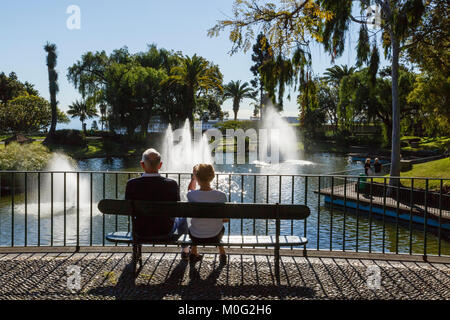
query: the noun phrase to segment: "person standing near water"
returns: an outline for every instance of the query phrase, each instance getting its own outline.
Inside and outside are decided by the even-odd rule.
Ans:
[[[225,193],[221,191],[212,189],[210,185],[215,176],[215,174],[213,166],[209,164],[198,164],[193,169],[193,173],[191,181],[188,188],[187,198],[189,202],[217,202],[219,203],[228,201]],[[191,262],[199,261],[202,257],[197,251],[197,244],[220,243],[225,231],[223,223],[228,221],[228,219],[217,219],[206,217],[204,218],[192,218],[190,227],[189,228],[189,234],[193,244],[191,248],[190,257]],[[223,246],[218,247],[220,254],[220,264],[226,264],[226,254]],[[197,182],[201,188],[197,191],[196,189]]]
[[[375,157],[374,166],[375,175],[377,175],[377,176],[381,174],[382,165],[377,157],[376,159]]]
[[[365,172],[365,176],[366,175],[368,176],[372,174],[371,165],[371,159],[369,158],[367,158],[364,165]]]

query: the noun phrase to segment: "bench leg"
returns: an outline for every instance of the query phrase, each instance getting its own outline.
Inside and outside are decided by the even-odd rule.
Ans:
[[[142,258],[142,245],[138,245],[138,258],[140,267],[141,269],[143,265]]]
[[[132,264],[133,274],[134,279],[136,279],[137,275],[137,269],[138,251],[138,246],[137,244],[133,244]]]
[[[279,247],[276,246],[274,252],[275,264],[274,262],[275,276],[277,284],[278,285],[280,285],[281,281],[280,280],[280,251]]]

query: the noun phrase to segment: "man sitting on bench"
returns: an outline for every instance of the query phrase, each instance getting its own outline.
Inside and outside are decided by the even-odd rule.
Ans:
[[[150,148],[144,152],[140,164],[144,171],[141,177],[132,179],[127,182],[125,197],[126,200],[157,201],[180,201],[180,192],[179,187],[176,181],[161,176],[158,172],[162,165],[160,154],[154,149]],[[188,233],[188,227],[186,218],[152,217],[135,217],[134,225],[136,238],[143,239],[149,238],[165,240],[175,236]],[[182,250],[181,255],[184,260],[189,260],[189,249],[187,245],[182,245]]]

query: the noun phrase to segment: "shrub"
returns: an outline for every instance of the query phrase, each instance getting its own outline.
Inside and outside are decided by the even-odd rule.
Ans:
[[[240,121],[236,120],[228,120],[230,121],[221,122],[214,125],[214,126],[218,128],[219,130],[224,131],[227,129],[232,129],[236,130],[238,129],[242,129],[245,131],[250,128],[257,129],[259,121],[245,120]]]
[[[61,130],[59,130],[55,131],[54,139],[51,141],[55,144],[63,145],[78,146],[86,146],[86,138],[83,132],[79,130],[65,129]]]
[[[0,170],[34,171],[43,170],[46,166],[51,157],[51,152],[46,147],[39,143],[23,144],[23,145],[13,142],[4,148],[0,148]]]

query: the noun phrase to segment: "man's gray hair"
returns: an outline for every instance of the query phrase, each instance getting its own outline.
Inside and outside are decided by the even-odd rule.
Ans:
[[[144,162],[145,166],[152,169],[157,170],[159,165],[161,162],[161,157],[160,153],[156,150],[152,148],[145,150],[143,154],[142,155],[142,162]]]

